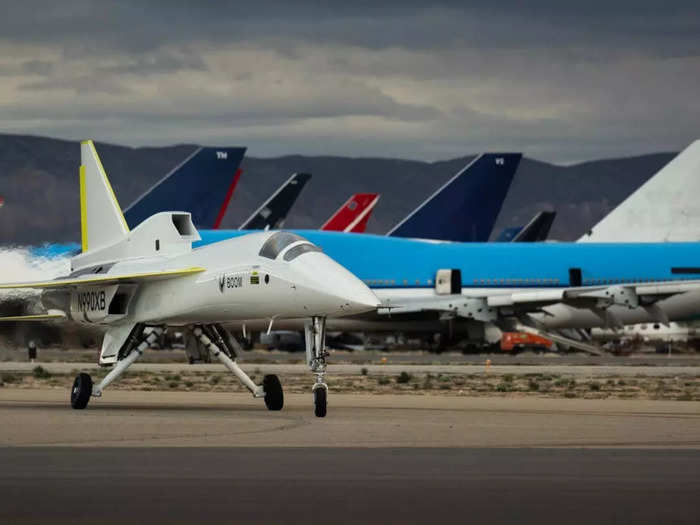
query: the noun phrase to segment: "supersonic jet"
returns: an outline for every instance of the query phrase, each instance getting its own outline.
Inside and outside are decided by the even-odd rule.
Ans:
[[[255,384],[235,362],[237,344],[218,323],[250,318],[265,319],[306,318],[309,334],[318,334],[327,316],[353,315],[377,309],[378,300],[365,284],[300,235],[281,231],[252,233],[192,250],[192,243],[201,239],[188,212],[163,212],[153,215],[131,230],[125,220],[92,142],[86,141],[81,144],[80,187],[82,253],[72,258],[70,275],[55,280],[4,284],[1,289],[29,288],[42,290],[42,303],[48,308],[45,314],[2,318],[11,321],[69,318],[78,323],[106,325],[99,361],[100,365],[114,367],[99,384],[94,385],[89,374],[81,373],[75,378],[70,397],[72,408],[85,409],[91,396],[99,397],[107,386],[124,372],[168,326],[185,326],[257,397],[263,397],[269,410],[280,410],[283,405],[283,392],[278,376],[266,375],[261,385]],[[321,337],[316,336],[310,366],[317,379],[313,387],[316,415],[325,417],[327,388],[324,381],[327,355]]]

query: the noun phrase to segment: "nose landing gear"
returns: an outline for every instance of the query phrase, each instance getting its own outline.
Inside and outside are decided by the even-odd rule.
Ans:
[[[312,388],[316,417],[325,417],[327,412],[327,395],[328,387],[325,381],[325,377],[327,366],[326,359],[329,355],[325,347],[325,333],[326,317],[313,317],[305,323],[305,335],[307,363],[312,373],[316,375],[315,383]]]

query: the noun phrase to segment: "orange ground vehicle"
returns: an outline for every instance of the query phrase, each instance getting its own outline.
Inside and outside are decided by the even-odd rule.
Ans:
[[[504,332],[501,338],[500,347],[503,352],[514,352],[529,350],[541,351],[550,350],[554,343],[550,340],[540,336],[524,332]]]

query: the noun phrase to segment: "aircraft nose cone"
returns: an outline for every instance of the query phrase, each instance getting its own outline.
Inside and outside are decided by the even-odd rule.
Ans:
[[[357,314],[374,310],[379,306],[380,302],[371,290],[357,277],[342,266],[324,254],[320,253],[309,253],[294,260],[292,264],[298,277],[305,287],[311,294],[311,302],[316,306],[312,308],[319,315],[343,316]]]
[[[374,310],[380,305],[380,302],[374,293],[363,283],[358,279],[355,278],[356,282],[351,286],[347,287],[340,298],[345,302],[341,306],[342,310],[349,315],[361,313]]]

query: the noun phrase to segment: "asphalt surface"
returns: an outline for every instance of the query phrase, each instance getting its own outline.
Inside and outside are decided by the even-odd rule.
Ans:
[[[287,395],[282,412],[268,412],[261,401],[248,395],[219,392],[144,392],[108,391],[81,411],[69,409],[66,389],[0,388],[0,524],[234,523],[239,524],[378,523],[382,524],[443,523],[508,524],[694,524],[700,522],[700,402],[523,398],[474,398],[454,396],[330,394],[328,417],[314,418],[310,395]]]
[[[700,522],[700,451],[611,450],[378,448],[374,449],[327,448],[322,430],[318,432],[306,448],[0,448],[0,523],[82,524],[87,523],[224,523],[249,524],[368,523],[395,524],[427,523],[530,524],[695,524]]]
[[[361,448],[390,447],[593,447],[700,448],[700,403],[691,401],[618,400],[608,399],[499,398],[438,395],[344,394],[329,392],[328,415],[324,420],[314,417],[311,394],[286,394],[284,410],[277,412],[267,411],[262,400],[243,393],[213,392],[152,392],[106,390],[103,398],[93,398],[85,410],[72,410],[68,403],[68,392],[66,388],[36,389],[0,388],[0,446],[66,446],[99,447],[111,446],[156,447],[174,446],[187,447],[304,447],[310,445]]]

